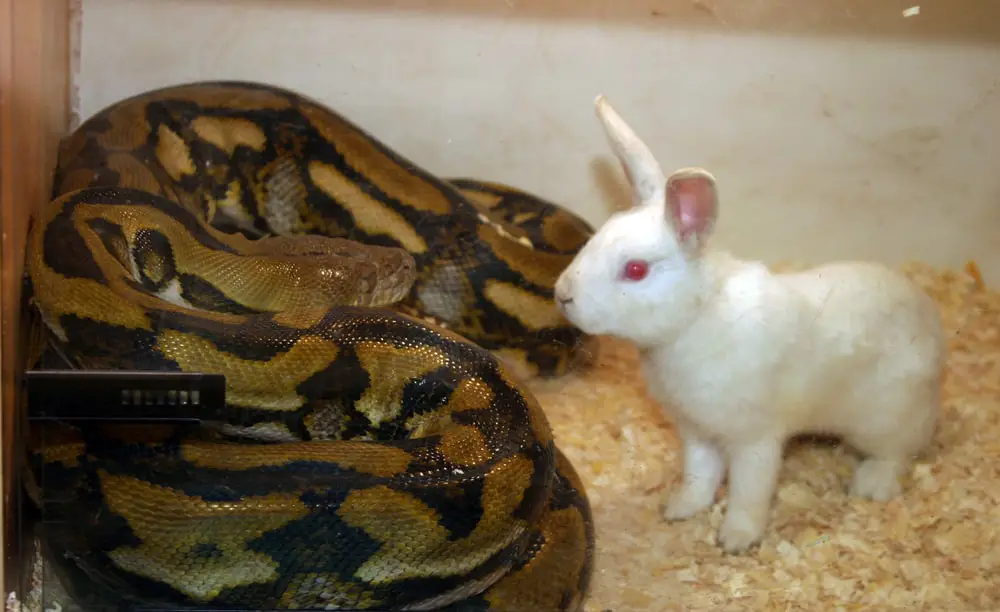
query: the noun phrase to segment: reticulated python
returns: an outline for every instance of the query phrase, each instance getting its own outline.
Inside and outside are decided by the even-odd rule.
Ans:
[[[589,346],[552,304],[552,283],[592,232],[587,224],[558,207],[501,184],[434,178],[328,108],[287,90],[250,83],[214,82],[167,87],[121,101],[93,116],[62,143],[52,201],[36,213],[30,231],[26,264],[30,301],[48,336],[48,350],[71,368],[188,371],[225,373],[230,418],[208,429],[167,426],[45,426],[45,443],[30,452],[30,475],[44,479],[47,519],[66,522],[51,528],[48,545],[70,583],[85,577],[80,596],[148,604],[261,609],[278,608],[538,611],[579,609],[590,579],[594,533],[585,492],[573,468],[555,446],[548,423],[534,397],[507,369],[514,359],[544,376],[565,372]]]

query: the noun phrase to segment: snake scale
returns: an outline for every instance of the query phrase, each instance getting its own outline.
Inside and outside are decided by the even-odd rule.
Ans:
[[[546,417],[516,369],[554,377],[585,361],[591,341],[563,319],[552,302],[552,283],[593,231],[570,212],[515,188],[485,181],[435,178],[336,112],[296,92],[256,82],[195,82],[157,89],[116,102],[90,118],[61,143],[51,200],[37,211],[30,226],[26,258],[26,301],[45,339],[44,359],[56,355],[65,369],[219,372],[226,375],[227,416],[204,427],[162,424],[32,425],[28,452],[29,496],[44,484],[48,552],[78,600],[208,609],[579,611],[592,575],[594,531],[587,495],[573,467],[556,446]]]

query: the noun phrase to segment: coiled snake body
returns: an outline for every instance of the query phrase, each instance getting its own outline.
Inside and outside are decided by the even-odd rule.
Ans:
[[[573,468],[556,447],[539,403],[508,369],[515,360],[544,376],[566,372],[586,350],[586,339],[562,319],[552,302],[552,283],[592,231],[586,223],[553,205],[501,184],[434,178],[331,110],[289,90],[252,83],[206,81],[154,90],[116,103],[91,118],[62,143],[52,201],[37,212],[30,228],[26,265],[30,302],[47,335],[48,349],[72,368],[219,372],[227,375],[227,418],[199,430],[176,426],[45,426],[45,444],[30,447],[29,474],[44,481],[51,532],[47,541],[63,572],[112,602],[252,609],[577,610],[590,582],[594,534],[586,494]]]

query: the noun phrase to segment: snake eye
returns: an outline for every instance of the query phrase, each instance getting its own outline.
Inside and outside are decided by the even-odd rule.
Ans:
[[[638,281],[642,280],[648,275],[649,265],[645,260],[634,259],[626,262],[623,271],[623,277],[630,281]]]

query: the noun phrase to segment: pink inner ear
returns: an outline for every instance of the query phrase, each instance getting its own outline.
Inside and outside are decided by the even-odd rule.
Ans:
[[[701,240],[711,228],[717,214],[717,196],[714,183],[706,177],[694,176],[695,177],[673,178],[668,182],[666,200],[667,207],[679,236],[683,241],[692,235]]]

